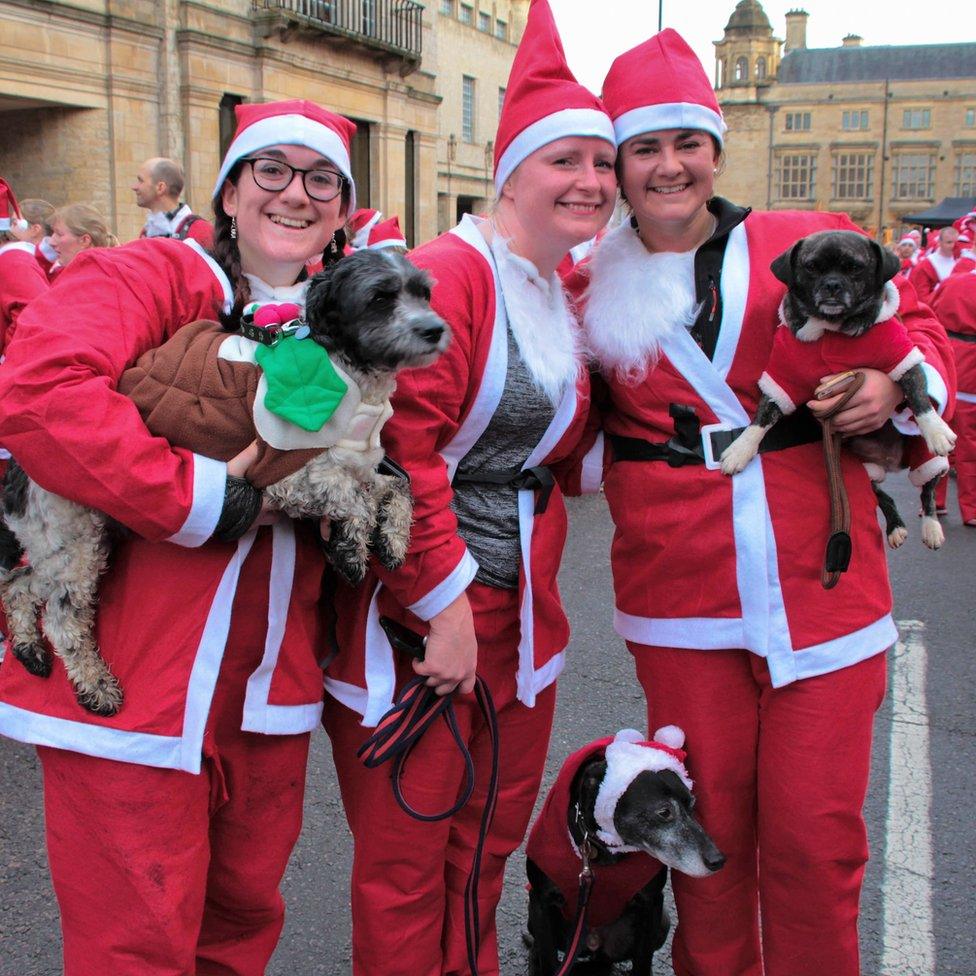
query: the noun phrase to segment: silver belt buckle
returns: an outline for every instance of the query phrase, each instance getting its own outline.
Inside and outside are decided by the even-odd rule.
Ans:
[[[700,432],[704,462],[706,468],[710,470],[721,470],[721,461],[713,456],[711,433],[719,431],[729,431],[735,429],[734,425],[718,423],[701,426]]]

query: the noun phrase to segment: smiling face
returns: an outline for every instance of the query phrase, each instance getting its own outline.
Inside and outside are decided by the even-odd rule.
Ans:
[[[88,233],[77,235],[71,231],[62,219],[56,219],[52,224],[51,244],[58,256],[58,260],[62,266],[66,266],[80,251],[92,247],[92,238]]]
[[[719,156],[715,142],[707,133],[696,130],[662,130],[642,134],[627,140],[620,149],[619,165],[621,176],[621,188],[637,219],[645,243],[663,234],[670,237],[697,230],[699,225],[709,225],[710,218],[704,204],[713,196],[715,170]]]
[[[510,233],[516,251],[534,262],[542,272],[550,262],[554,266],[573,247],[594,237],[608,223],[616,199],[615,150],[607,141],[591,137],[568,137],[552,142],[531,154],[522,161],[504,185],[498,208],[506,231]]]
[[[221,189],[221,201],[227,216],[236,218],[238,247],[243,271],[259,276],[268,284],[275,286],[293,283],[308,259],[320,255],[346,217],[346,204],[342,193],[329,202],[314,201],[305,191],[301,174],[296,174],[288,186],[277,192],[261,189],[254,181],[250,163],[244,163],[236,185],[227,180]],[[300,169],[329,169],[338,172],[338,167],[316,151],[300,146],[277,145],[263,149],[253,155],[280,160]]]

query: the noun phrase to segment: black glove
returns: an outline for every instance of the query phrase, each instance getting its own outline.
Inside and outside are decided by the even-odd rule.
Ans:
[[[260,512],[262,504],[262,492],[245,479],[228,475],[226,481],[224,500],[220,516],[213,535],[216,540],[227,542],[236,541],[249,530]]]

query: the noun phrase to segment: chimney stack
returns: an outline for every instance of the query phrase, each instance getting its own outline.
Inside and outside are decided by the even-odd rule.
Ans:
[[[863,39],[860,35],[853,34],[849,34],[842,39],[842,46],[846,48],[857,47],[861,46]]]
[[[786,13],[786,36],[784,50],[785,55],[794,50],[806,50],[806,27],[809,14],[801,9],[793,9]]]

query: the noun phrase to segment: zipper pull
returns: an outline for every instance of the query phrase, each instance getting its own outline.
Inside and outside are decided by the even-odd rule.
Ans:
[[[709,290],[711,297],[711,307],[709,317],[709,321],[710,323],[714,321],[718,306],[718,293],[714,277],[710,275],[709,278]]]

